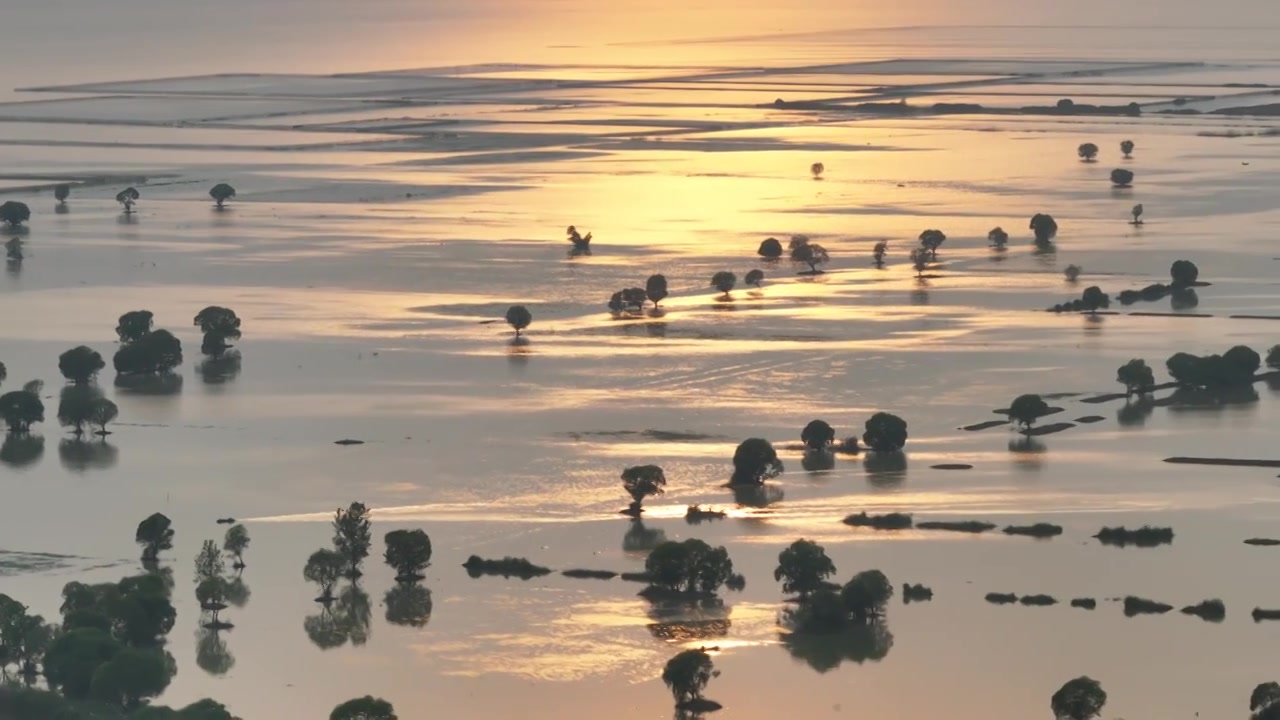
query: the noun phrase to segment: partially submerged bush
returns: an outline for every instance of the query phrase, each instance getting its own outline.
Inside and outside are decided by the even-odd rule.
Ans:
[[[1090,720],[1100,715],[1107,700],[1107,694],[1096,680],[1083,676],[1065,683],[1051,698],[1051,708],[1057,720]]]
[[[691,538],[681,542],[669,541],[660,544],[646,557],[645,570],[651,577],[651,587],[645,591],[646,596],[654,597],[664,594],[699,595],[712,595],[733,576],[733,565],[724,547],[712,547],[699,539]]]
[[[515,577],[525,580],[550,574],[552,571],[548,568],[536,565],[523,558],[505,557],[501,559],[485,559],[472,554],[463,565],[471,577],[476,578],[486,575],[508,578]]]
[[[655,465],[643,465],[626,468],[622,473],[621,477],[625,491],[632,497],[633,501],[625,512],[636,517],[643,512],[641,505],[645,497],[661,495],[665,492],[666,478],[662,468]]]
[[[1024,394],[1017,397],[1011,402],[1008,412],[1010,419],[1020,426],[1025,430],[1030,429],[1037,419],[1049,413],[1051,407],[1037,394]]]
[[[985,600],[990,603],[999,605],[1016,603],[1018,599],[1017,595],[1012,593],[1000,593],[992,592],[985,595]]]
[[[907,425],[903,418],[884,412],[878,412],[866,421],[863,442],[871,449],[877,452],[893,452],[903,448],[908,438]]]
[[[1134,142],[1130,140],[1125,140],[1120,143],[1120,148],[1122,151],[1124,158],[1130,159],[1135,146]]]
[[[1078,146],[1078,156],[1086,162],[1091,162],[1095,160],[1099,150],[1097,145],[1093,143],[1084,143]]]
[[[1008,233],[1000,227],[996,227],[988,232],[988,240],[993,247],[1002,248],[1007,244],[1009,237]]]
[[[16,227],[30,218],[30,211],[28,206],[22,202],[14,201],[7,201],[0,205],[0,220],[12,227]]]
[[[735,451],[733,459],[734,471],[730,481],[730,485],[761,484],[766,480],[778,476],[784,469],[783,464],[778,458],[775,450],[769,441],[761,438],[750,438],[741,442]]]
[[[531,324],[532,318],[531,312],[524,305],[513,305],[506,310],[505,320],[515,331],[516,336],[519,337],[521,332]]]
[[[748,285],[753,285],[760,288],[765,277],[765,275],[763,271],[759,269],[754,269],[747,272],[744,278],[744,282]]]
[[[1175,287],[1180,286],[1184,287],[1193,285],[1197,283],[1199,273],[1198,268],[1193,262],[1183,259],[1172,262],[1170,273],[1172,279],[1172,283]]]
[[[716,520],[726,518],[726,512],[710,508],[703,509],[700,505],[691,505],[687,507],[685,518],[686,522],[690,524],[698,524],[704,521]]]
[[[1144,614],[1163,614],[1172,610],[1174,606],[1163,603],[1147,599],[1134,596],[1127,596],[1124,600],[1124,614],[1128,617]]]
[[[1037,213],[1030,219],[1029,228],[1033,231],[1036,244],[1046,244],[1050,242],[1055,238],[1058,231],[1058,226],[1053,217],[1047,214],[1043,214]]]
[[[771,237],[761,242],[757,252],[760,256],[772,259],[780,258],[783,253],[783,247],[778,239]]]
[[[1096,600],[1092,598],[1079,598],[1071,600],[1070,606],[1074,608],[1079,608],[1088,610],[1092,610],[1096,608],[1097,604]]]
[[[812,450],[822,450],[827,448],[834,442],[835,432],[829,424],[822,420],[817,419],[808,423],[802,431],[801,438],[806,447]]]
[[[1020,599],[1020,603],[1025,606],[1051,606],[1057,604],[1057,600],[1051,596],[1043,594],[1038,594],[1034,595],[1024,596]]]
[[[1172,543],[1174,537],[1173,528],[1145,526],[1132,530],[1122,527],[1105,527],[1093,536],[1103,544],[1119,547],[1126,547],[1130,545],[1142,548],[1149,548]]]
[[[783,593],[797,593],[802,599],[819,590],[831,586],[825,579],[837,572],[834,564],[826,554],[823,547],[809,540],[801,539],[794,542],[778,555],[778,565],[774,571],[775,580],[782,582]]]
[[[929,229],[922,232],[918,238],[922,248],[929,253],[931,258],[936,260],[937,252],[938,248],[947,240],[946,235],[942,231],[934,229]]]
[[[1147,391],[1155,385],[1153,370],[1141,359],[1132,359],[1117,370],[1117,381],[1126,387],[1126,395],[1141,394]]]
[[[920,602],[931,601],[933,597],[933,591],[922,584],[917,584],[913,585],[908,583],[903,585],[903,598],[904,604],[908,604],[912,602]]]
[[[957,532],[974,533],[974,534],[986,532],[995,528],[995,524],[973,520],[967,521],[928,521],[915,524],[918,529],[929,530],[937,530]]]
[[[855,620],[861,622],[872,622],[883,616],[885,607],[893,594],[893,588],[884,574],[877,569],[858,573],[841,590],[840,597],[846,609]]]
[[[913,524],[912,516],[900,513],[893,513],[882,515],[868,515],[865,511],[855,515],[849,515],[843,520],[844,524],[857,527],[869,527],[879,530],[893,530],[910,529]]]
[[[1182,614],[1193,615],[1210,622],[1221,622],[1225,617],[1225,607],[1223,602],[1218,599],[1204,600],[1199,604],[1187,606],[1181,609]]]
[[[1118,188],[1126,188],[1131,187],[1134,177],[1134,173],[1126,169],[1114,169],[1110,175],[1110,179],[1114,186]]]
[[[1062,526],[1046,523],[1036,523],[1036,524],[1024,526],[1016,526],[1012,525],[1004,528],[1003,532],[1008,535],[1028,536],[1038,538],[1045,538],[1054,537],[1062,534],[1063,530]]]
[[[726,298],[736,285],[737,278],[734,273],[727,271],[718,271],[711,278],[710,285],[720,291]]]

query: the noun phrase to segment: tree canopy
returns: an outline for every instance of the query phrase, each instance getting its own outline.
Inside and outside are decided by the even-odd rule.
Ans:
[[[126,312],[119,318],[116,332],[121,343],[126,344],[136,342],[152,331],[154,316],[152,312],[144,310]]]
[[[668,287],[667,280],[663,274],[654,274],[649,277],[646,282],[645,293],[646,297],[653,303],[655,308],[658,306],[659,302],[668,296]]]
[[[1051,698],[1051,708],[1057,720],[1088,720],[1099,716],[1106,703],[1107,697],[1099,682],[1083,675],[1064,684]]]
[[[1038,418],[1046,414],[1049,410],[1048,404],[1037,394],[1023,394],[1014,399],[1009,408],[1009,416],[1015,423],[1019,424],[1025,429],[1029,429]]]
[[[654,465],[642,465],[625,468],[621,475],[625,491],[632,497],[633,501],[630,510],[637,515],[641,511],[641,505],[645,497],[663,494],[666,483],[665,473],[661,467]]]
[[[712,547],[695,537],[680,542],[670,541],[659,544],[646,559],[645,568],[650,577],[651,585],[668,591],[691,594],[706,595],[714,594],[733,577],[733,565],[724,547]]]
[[[44,405],[36,393],[25,390],[7,392],[0,396],[0,416],[4,421],[10,434],[20,434],[28,432],[32,424],[44,422]]]
[[[397,720],[392,704],[380,698],[370,696],[349,700],[336,706],[329,716],[329,720]]]
[[[793,244],[790,257],[792,262],[797,264],[808,265],[811,273],[819,273],[818,266],[827,264],[830,260],[828,251],[821,245],[810,242]]]
[[[505,320],[515,331],[517,337],[520,337],[520,332],[526,328],[531,324],[532,318],[531,312],[524,305],[513,305],[508,308],[505,315]]]
[[[221,577],[225,572],[225,564],[221,550],[215,541],[206,539],[203,543],[200,551],[195,560],[195,574],[196,582],[200,582],[206,579]]]
[[[1045,244],[1050,242],[1055,238],[1058,231],[1058,226],[1053,217],[1047,214],[1036,213],[1030,220],[1029,228],[1033,231],[1036,243],[1041,244]]]
[[[1086,161],[1093,161],[1096,157],[1099,150],[1097,145],[1093,143],[1084,143],[1078,146],[1078,154],[1080,158]]]
[[[16,201],[7,201],[0,205],[0,220],[9,225],[15,227],[30,219],[30,209],[26,204]]]
[[[701,649],[683,651],[669,660],[664,669],[662,676],[663,681],[671,691],[675,700],[678,705],[701,699],[703,692],[711,679],[719,675],[709,654]]]
[[[936,259],[938,247],[947,239],[945,233],[939,230],[933,229],[929,229],[922,232],[919,236],[919,240],[922,248],[930,254],[931,258]]]
[[[827,448],[835,441],[835,430],[823,420],[816,419],[809,422],[802,431],[801,439],[805,446],[812,450],[821,450]]]
[[[422,578],[421,571],[429,565],[432,553],[432,546],[428,535],[422,529],[402,530],[389,531],[384,538],[385,546],[384,561],[397,572],[396,580],[403,582],[414,581]]]
[[[778,565],[774,572],[775,580],[783,582],[783,593],[798,593],[803,599],[827,585],[826,578],[835,574],[836,568],[821,546],[810,540],[801,539],[794,542],[778,556]]]
[[[734,273],[727,271],[720,271],[715,273],[711,279],[710,285],[726,295],[726,296],[732,291],[736,284],[737,278]]]
[[[1143,359],[1132,359],[1117,370],[1117,381],[1125,386],[1127,395],[1132,395],[1136,393],[1141,393],[1155,385],[1154,375],[1152,370]]]
[[[321,592],[319,599],[327,602],[333,599],[333,587],[342,576],[344,570],[347,566],[343,557],[337,552],[327,549],[320,549],[312,553],[304,567],[303,578],[320,586]]]
[[[235,524],[227,530],[224,537],[223,550],[234,557],[235,561],[233,567],[241,570],[244,566],[243,553],[250,544],[250,538],[247,529],[241,524]]]
[[[172,528],[171,520],[166,516],[160,513],[154,513],[139,523],[135,535],[135,541],[144,548],[142,557],[143,561],[153,561],[157,559],[160,551],[172,549],[172,542],[175,532]]]
[[[1126,169],[1115,169],[1110,173],[1110,178],[1113,185],[1119,188],[1125,188],[1130,187],[1134,178],[1134,173]]]
[[[1130,158],[1135,147],[1134,141],[1129,140],[1125,140],[1120,143],[1120,147],[1125,158]]]
[[[94,379],[97,373],[105,367],[105,362],[99,353],[86,346],[78,346],[63,353],[59,358],[59,370],[67,380],[80,384],[87,383]]]
[[[216,202],[217,207],[222,208],[225,201],[235,197],[237,192],[232,186],[226,183],[218,183],[210,189],[209,194],[212,199]]]
[[[781,258],[783,251],[783,247],[778,239],[771,237],[762,241],[758,249],[757,254],[763,257],[771,259]]]
[[[113,364],[117,373],[124,375],[153,375],[169,372],[183,362],[182,346],[180,340],[166,330],[161,329],[150,332],[121,346],[113,358]]]
[[[900,417],[884,412],[878,412],[866,421],[863,442],[871,449],[878,452],[891,452],[899,450],[904,447],[908,437],[906,422]]]
[[[765,273],[759,269],[752,269],[745,274],[744,281],[747,285],[753,285],[759,288],[765,277]]]
[[[1173,262],[1170,269],[1172,284],[1176,287],[1187,287],[1197,284],[1199,272],[1198,268],[1192,261],[1181,259]]]
[[[750,438],[741,442],[735,451],[733,459],[734,471],[730,481],[732,485],[751,484],[759,484],[780,474],[784,469],[782,462],[778,459],[776,451],[768,440],[760,438]]]
[[[871,570],[858,573],[841,589],[840,598],[847,612],[856,620],[860,622],[874,621],[884,614],[885,607],[893,595],[894,591],[886,576],[880,570]]]
[[[333,541],[335,549],[344,560],[347,566],[347,575],[352,578],[361,576],[360,565],[369,554],[372,541],[371,536],[371,523],[368,510],[363,503],[353,502],[348,508],[336,510],[332,525],[334,532]]]

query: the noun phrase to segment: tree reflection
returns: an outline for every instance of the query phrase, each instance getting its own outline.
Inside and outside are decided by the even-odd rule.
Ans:
[[[666,541],[665,532],[659,528],[651,529],[646,527],[641,519],[637,518],[631,521],[628,530],[624,535],[622,546],[625,553],[641,553],[646,554],[659,544]]]
[[[183,387],[183,375],[167,372],[154,375],[117,375],[114,382],[115,387],[132,395],[165,396],[171,396],[180,393]]]
[[[323,606],[318,614],[308,616],[304,618],[304,629],[311,642],[322,651],[339,647],[346,643],[347,638],[338,627],[337,623],[329,607]]]
[[[355,646],[364,645],[368,640],[372,613],[369,595],[355,583],[350,583],[339,595],[332,612],[336,624],[345,637]]]
[[[793,633],[782,634],[782,644],[793,658],[801,660],[820,673],[825,673],[837,668],[847,660],[860,665],[868,661],[877,662],[885,658],[893,646],[893,636],[885,621],[867,623],[854,623],[840,632],[831,634]]]
[[[884,452],[873,452],[863,454],[863,466],[869,482],[878,487],[890,487],[898,485],[905,480],[908,465],[906,456],[902,451]]]
[[[216,676],[224,675],[235,665],[235,660],[221,636],[221,632],[212,630],[202,629],[197,634],[196,661],[197,665],[208,674]]]
[[[1154,412],[1155,404],[1151,396],[1143,395],[1127,401],[1125,405],[1118,409],[1116,417],[1119,425],[1124,426],[1139,426],[1144,425],[1147,419]]]
[[[250,589],[244,581],[238,572],[236,576],[228,581],[225,588],[225,599],[228,604],[237,608],[242,608],[246,606],[250,598],[251,594]]]
[[[830,450],[808,450],[803,454],[801,462],[803,469],[812,473],[828,471],[834,469],[835,463],[834,455]]]
[[[174,588],[174,575],[172,567],[166,566],[161,566],[157,560],[142,560],[142,566],[147,575],[155,576],[160,579],[165,589],[167,594],[171,594]]]
[[[730,486],[735,502],[744,507],[759,508],[766,508],[783,500],[785,496],[783,489],[777,485],[765,483],[758,484],[732,485]]]
[[[1205,410],[1224,409],[1228,406],[1253,404],[1259,401],[1259,395],[1252,384],[1245,385],[1210,388],[1197,388],[1179,387],[1168,396],[1155,402],[1160,406],[1166,406],[1176,410]]]
[[[79,438],[67,438],[59,441],[58,451],[61,462],[64,468],[70,471],[82,473],[91,469],[106,469],[114,466],[118,459],[118,449],[104,440],[106,439],[92,441]]]
[[[654,622],[646,626],[650,633],[657,639],[678,644],[698,640],[705,640],[726,637],[731,629],[730,610],[720,598],[704,598],[689,602],[653,602],[646,613]]]
[[[241,356],[239,351],[233,350],[219,357],[213,357],[207,358],[198,365],[197,369],[204,384],[209,385],[219,385],[235,380],[241,372]]]
[[[8,433],[0,447],[0,462],[15,469],[23,469],[37,462],[42,457],[44,450],[44,437],[39,435]]]
[[[396,625],[421,628],[428,624],[433,608],[431,591],[416,583],[398,583],[384,595],[387,622]]]

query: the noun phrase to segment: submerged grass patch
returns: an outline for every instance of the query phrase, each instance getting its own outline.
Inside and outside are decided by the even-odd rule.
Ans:
[[[1093,537],[1099,540],[1102,544],[1118,547],[1126,547],[1131,545],[1142,548],[1147,548],[1173,543],[1174,534],[1172,528],[1145,526],[1131,530],[1122,526],[1112,528],[1104,527]]]
[[[997,526],[995,524],[973,520],[967,521],[930,521],[919,523],[915,527],[925,530],[935,530],[970,533],[982,533],[993,529]]]
[[[1022,526],[1008,526],[1003,529],[1003,533],[1010,535],[1026,536],[1038,538],[1047,538],[1057,536],[1063,534],[1063,528],[1057,525],[1046,523],[1035,523],[1037,524]]]
[[[501,559],[485,559],[472,554],[463,565],[471,577],[476,578],[486,575],[495,576],[501,576],[506,578],[517,577],[524,580],[547,575],[553,572],[548,568],[536,565],[523,558],[505,557]]]
[[[1256,546],[1280,546],[1280,540],[1267,538],[1251,538],[1244,541],[1245,544]]]
[[[1124,600],[1124,614],[1128,617],[1145,614],[1163,614],[1172,610],[1173,606],[1160,602],[1134,596],[1127,596]]]
[[[913,524],[912,516],[900,513],[892,513],[884,515],[869,515],[865,512],[854,515],[849,515],[843,520],[844,524],[856,527],[869,527],[880,530],[891,530],[910,529]]]

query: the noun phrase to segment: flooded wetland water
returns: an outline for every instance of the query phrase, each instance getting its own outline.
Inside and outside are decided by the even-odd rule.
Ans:
[[[1280,344],[1275,228],[1280,221],[1280,118],[1214,112],[1266,105],[1280,67],[1260,28],[1187,30],[1196,11],[1175,2],[1167,29],[1070,28],[1046,6],[1036,29],[960,26],[945,6],[926,28],[916,16],[845,9],[794,23],[751,3],[735,27],[716,25],[725,8],[669,17],[623,3],[630,32],[585,9],[576,42],[550,21],[577,8],[512,2],[510,18],[539,19],[527,36],[493,19],[489,2],[447,19],[381,1],[351,31],[367,50],[325,55],[280,30],[294,3],[267,3],[246,34],[297,52],[276,57],[254,44],[222,64],[160,44],[175,60],[107,64],[89,55],[47,63],[0,104],[0,198],[31,206],[23,258],[0,277],[0,354],[11,391],[33,377],[46,380],[43,446],[13,447],[0,471],[0,590],[54,620],[66,582],[110,582],[140,569],[131,530],[156,510],[174,519],[177,623],[167,643],[179,670],[158,702],[176,706],[213,696],[242,718],[324,718],[337,702],[367,694],[392,700],[400,717],[671,718],[662,666],[681,649],[716,646],[718,717],[1047,718],[1049,696],[1068,679],[1088,674],[1107,688],[1109,719],[1244,718],[1251,689],[1279,677],[1280,623],[1253,622],[1253,608],[1280,608],[1280,551],[1243,540],[1280,537],[1276,469],[1163,463],[1171,455],[1273,460],[1280,396],[1264,381],[1233,403],[1085,402],[1118,389],[1116,367],[1143,357],[1164,383],[1168,356]],[[185,344],[181,383],[150,393],[99,383],[121,410],[114,434],[87,453],[57,428],[58,354],[80,343],[113,355],[118,315],[146,307]],[[842,583],[860,570],[881,569],[898,589],[879,636],[801,643],[778,627],[777,553],[801,536],[824,545]],[[311,551],[330,543],[332,510],[356,499],[373,508],[374,553],[366,564],[367,628],[339,639],[312,632],[319,607],[300,570]],[[562,577],[565,568],[638,572],[655,542],[695,537],[726,548],[748,585],[704,607],[669,607],[637,597],[641,584]],[[202,670],[191,558],[235,516],[253,535],[243,579],[252,592],[222,638],[235,662]],[[433,545],[427,623],[389,623],[382,534],[398,528],[427,530]],[[880,409],[908,421],[905,458],[838,454],[826,470],[802,455],[799,430],[820,417],[847,438]],[[840,522],[860,511],[911,513],[916,520],[1062,525],[1054,539],[919,530],[881,531]],[[232,307],[244,321],[238,373],[203,372],[194,315],[208,304]],[[757,494],[726,489],[735,446],[749,436],[772,440],[787,470]],[[1044,394],[1070,428],[1033,439],[984,423],[1020,393]],[[1164,281],[1178,258],[1199,266],[1198,306],[1113,302],[1118,292]],[[762,239],[803,234],[827,248],[832,260],[818,276],[755,254]],[[662,312],[618,319],[605,308],[610,295],[656,272],[671,284]],[[638,524],[623,515],[622,468],[654,463],[669,481]],[[1182,606],[1220,597],[1228,611],[1220,624],[1178,614],[1126,617],[1120,599],[1130,594]],[[528,580],[468,576],[461,564],[471,555],[524,557],[558,572]],[[1109,547],[1092,538],[1103,526],[1172,526],[1175,542],[1153,548]],[[1141,116],[1022,113],[1064,98],[1100,105],[1141,104]],[[1113,295],[1111,314],[1044,313],[1094,284]],[[948,235],[921,279],[907,256],[928,227]],[[439,48],[419,49],[393,25],[400,13],[413,29],[440,22]],[[1050,248],[1033,245],[1028,218],[1050,212],[1061,227]],[[988,592],[1055,596],[1052,607],[989,604]],[[510,304],[526,304],[534,320],[517,343],[502,316]],[[565,226],[593,232],[591,255],[571,256]],[[695,503],[726,510],[727,518],[690,525],[684,510]],[[206,192],[220,181],[238,189],[227,209],[215,212]],[[113,197],[128,184],[142,191],[136,213],[125,217]],[[902,604],[902,583],[929,585],[933,601]],[[721,269],[740,278],[727,300],[707,283]],[[1136,173],[1132,189],[1114,189],[1107,176],[1121,166]],[[925,112],[936,103],[981,103],[982,112]],[[902,101],[920,114],[885,114],[866,105]],[[56,211],[51,187],[73,183],[65,211]],[[992,226],[1010,232],[1007,250],[988,246]],[[309,17],[302,25],[322,38],[341,34]],[[1101,147],[1098,163],[1076,158],[1085,141]],[[885,266],[870,261],[878,241],[889,241]],[[1128,225],[1133,204],[1145,205],[1144,225]],[[755,268],[766,274],[760,289],[741,282]],[[1081,596],[1099,600],[1093,612],[1068,605]],[[49,19],[25,9],[32,33]]]

